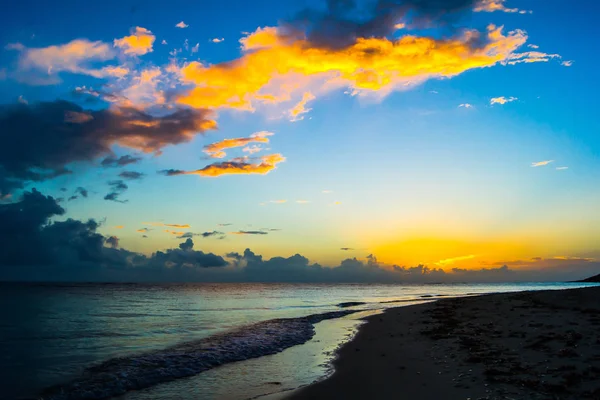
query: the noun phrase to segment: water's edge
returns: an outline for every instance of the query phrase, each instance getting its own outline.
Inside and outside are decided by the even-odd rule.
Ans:
[[[268,320],[228,332],[195,341],[184,343],[162,350],[126,357],[114,358],[86,369],[80,377],[67,383],[53,386],[44,390],[39,398],[41,400],[99,400],[121,395],[129,391],[143,389],[159,384],[194,375],[225,364],[278,353],[290,347],[305,343],[315,335],[314,324],[326,320],[342,317],[362,310],[343,310],[310,315],[305,317]]]

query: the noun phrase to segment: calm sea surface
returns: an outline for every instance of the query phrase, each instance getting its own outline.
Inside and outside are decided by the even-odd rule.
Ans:
[[[65,387],[83,398],[87,391],[127,400],[152,399],[248,399],[295,388],[312,382],[328,373],[328,364],[336,348],[356,331],[360,317],[386,307],[404,305],[437,297],[513,291],[572,288],[587,285],[564,283],[416,285],[200,284],[139,285],[135,284],[18,284],[2,283],[0,290],[0,399],[36,398],[45,388],[54,387],[45,398],[62,399],[57,385],[76,383]],[[363,302],[351,307],[341,307],[344,302]],[[356,314],[340,315],[351,310],[362,310]],[[142,390],[128,391],[136,385]]]

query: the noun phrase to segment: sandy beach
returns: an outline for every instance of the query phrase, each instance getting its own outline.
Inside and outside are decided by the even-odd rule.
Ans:
[[[389,309],[382,314],[369,317],[354,339],[343,346],[334,362],[335,373],[327,379],[290,394],[289,399],[417,399],[421,400],[458,399],[600,399],[600,287],[579,289],[487,295],[476,297],[445,299],[430,303]]]

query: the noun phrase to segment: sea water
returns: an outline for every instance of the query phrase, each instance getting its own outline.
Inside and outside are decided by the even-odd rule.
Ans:
[[[587,285],[572,283],[391,285],[371,284],[67,284],[26,284],[2,283],[0,290],[0,399],[37,398],[42,395],[45,399],[118,398],[126,400],[165,399],[249,399],[290,390],[310,383],[330,373],[330,362],[338,346],[353,335],[363,316],[391,306],[409,305],[446,296],[459,296],[498,292],[573,288]]]

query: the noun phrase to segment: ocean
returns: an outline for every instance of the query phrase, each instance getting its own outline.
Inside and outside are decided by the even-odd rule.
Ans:
[[[200,400],[209,399],[254,399],[291,390],[322,378],[331,372],[330,364],[337,348],[354,334],[363,317],[390,307],[414,304],[443,297],[529,290],[560,289],[587,286],[592,284],[567,283],[382,285],[378,284],[30,284],[1,283],[0,291],[0,399],[61,399],[116,398],[125,400],[164,399]]]

